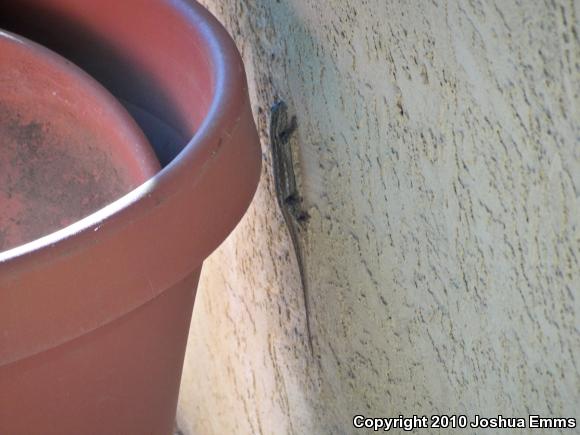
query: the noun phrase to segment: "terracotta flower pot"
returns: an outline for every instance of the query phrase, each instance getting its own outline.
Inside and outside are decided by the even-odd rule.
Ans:
[[[107,87],[134,115],[165,167],[157,175],[117,201],[63,229],[0,254],[0,434],[169,434],[172,429],[187,334],[197,281],[203,260],[215,249],[239,221],[254,194],[260,171],[260,151],[248,99],[243,67],[233,43],[216,21],[201,6],[187,0],[106,0],[81,2],[77,0],[3,0],[0,4],[0,26],[48,46],[76,63]]]

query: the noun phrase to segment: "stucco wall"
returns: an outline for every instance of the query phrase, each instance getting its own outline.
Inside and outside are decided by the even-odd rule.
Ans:
[[[206,262],[194,311],[177,421],[184,434],[350,434],[353,415],[448,414],[526,416],[530,413],[580,418],[580,50],[579,1],[239,0],[203,0],[235,38],[245,60],[255,115],[261,132],[264,163],[262,181],[250,211],[226,243]],[[268,132],[269,108],[278,97],[284,99],[297,117],[298,129],[292,140],[301,192],[310,217],[300,237],[309,285],[308,291],[314,351],[311,355],[305,341],[305,305],[289,237],[274,197]]]

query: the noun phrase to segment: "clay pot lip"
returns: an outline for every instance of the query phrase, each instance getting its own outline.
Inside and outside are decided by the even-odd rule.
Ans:
[[[175,0],[173,5],[194,24],[199,35],[203,37],[207,49],[206,53],[213,68],[214,90],[212,100],[206,115],[194,135],[176,157],[158,173],[127,194],[88,216],[68,226],[30,242],[0,252],[0,273],[37,261],[47,261],[86,247],[94,237],[94,233],[98,231],[99,240],[117,232],[137,218],[149,208],[160,206],[184,187],[184,180],[190,188],[212,164],[220,149],[224,137],[229,137],[240,124],[228,125],[228,119],[239,121],[246,101],[247,89],[245,73],[240,55],[229,36],[213,16],[198,3]],[[201,167],[192,176],[190,167],[201,162]]]

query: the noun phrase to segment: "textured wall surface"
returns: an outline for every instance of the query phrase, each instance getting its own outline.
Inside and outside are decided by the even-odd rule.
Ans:
[[[235,38],[245,60],[255,115],[262,135],[264,170],[257,196],[247,216],[225,244],[206,262],[194,313],[177,420],[184,434],[353,434],[352,417],[356,412],[371,416],[436,413],[520,417],[533,413],[580,418],[580,1],[451,0],[203,0]],[[299,125],[292,141],[301,193],[310,216],[300,234],[308,281],[309,314],[305,309],[296,260],[274,194],[268,133],[269,107],[278,97],[286,100]],[[310,319],[314,346],[311,354],[305,340],[306,314]]]

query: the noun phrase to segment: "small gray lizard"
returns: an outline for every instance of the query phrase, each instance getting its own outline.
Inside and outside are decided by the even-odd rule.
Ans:
[[[301,198],[298,192],[294,171],[292,153],[289,142],[290,137],[295,130],[297,125],[295,116],[288,120],[287,105],[282,100],[272,105],[270,124],[270,139],[272,143],[273,173],[277,200],[290,235],[298,266],[303,294],[306,319],[306,332],[310,353],[313,354],[313,348],[310,324],[310,314],[307,282],[304,263],[299,238],[299,225],[308,219],[308,214],[303,211],[301,205]]]

